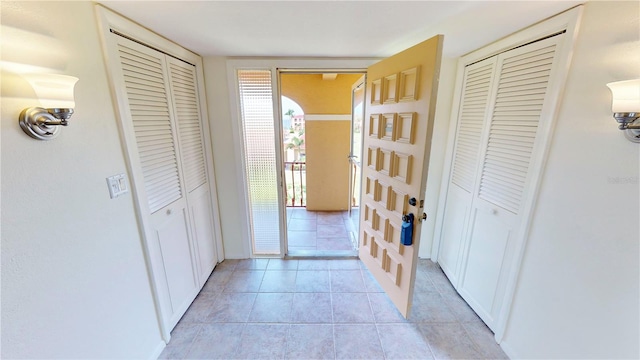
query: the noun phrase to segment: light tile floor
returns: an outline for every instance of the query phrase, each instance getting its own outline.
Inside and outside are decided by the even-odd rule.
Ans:
[[[171,340],[160,357],[180,359],[439,359],[500,359],[507,358],[493,338],[493,334],[458,295],[438,266],[429,260],[419,260],[413,308],[409,320],[404,320],[359,260],[305,260],[253,259],[249,260],[226,260],[217,266],[201,292],[173,331]]]
[[[347,211],[324,212],[318,211],[308,211],[304,208],[287,208],[287,219],[288,247],[289,253],[294,253],[297,251],[302,251],[306,254],[313,254],[314,251],[355,251],[356,249],[354,242],[357,230],[352,223]]]

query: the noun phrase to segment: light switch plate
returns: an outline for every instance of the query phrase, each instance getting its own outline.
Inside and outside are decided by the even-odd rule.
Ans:
[[[128,188],[125,174],[121,173],[123,174],[119,174],[106,178],[109,190],[110,196],[112,199],[117,197],[128,192]]]

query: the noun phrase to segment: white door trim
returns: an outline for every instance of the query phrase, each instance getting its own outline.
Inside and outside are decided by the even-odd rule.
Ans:
[[[540,147],[541,151],[532,157],[532,166],[531,189],[523,200],[522,223],[518,232],[515,236],[515,255],[511,265],[514,270],[509,274],[502,306],[497,322],[495,336],[497,342],[501,342],[508,324],[509,316],[516,289],[520,269],[526,246],[526,243],[543,173],[549,150],[557,116],[562,101],[562,96],[583,9],[580,5],[539,23],[531,26],[482,48],[461,57],[458,61],[456,81],[450,123],[457,125],[458,110],[461,99],[465,66],[481,60],[560,32],[566,31],[565,37],[559,46],[557,51],[560,63],[555,66],[558,72],[551,80],[549,87],[549,93],[552,104],[549,111],[541,115],[542,118],[549,117],[550,121],[544,122],[540,133],[543,140]],[[437,263],[441,243],[445,209],[451,172],[457,126],[450,126],[449,131],[445,162],[443,172],[438,207],[433,249],[434,259]]]

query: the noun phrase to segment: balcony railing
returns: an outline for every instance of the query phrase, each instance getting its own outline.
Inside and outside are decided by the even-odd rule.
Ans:
[[[306,207],[306,162],[285,162],[285,171],[286,193],[286,207]]]

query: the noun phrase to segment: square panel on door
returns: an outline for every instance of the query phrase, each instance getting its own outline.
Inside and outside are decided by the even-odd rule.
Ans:
[[[380,131],[380,138],[384,140],[391,141],[395,141],[396,123],[396,113],[386,113],[381,115],[380,124],[381,122]]]
[[[365,195],[369,197],[375,201],[379,201],[378,190],[378,180],[370,177],[367,177],[365,183]]]
[[[389,210],[391,211],[400,218],[403,215],[407,213],[408,209],[408,202],[409,198],[408,194],[396,189],[392,188],[390,195]]]
[[[398,99],[398,74],[392,74],[384,77],[383,82],[383,103],[386,104],[392,103],[396,103]]]
[[[399,96],[399,101],[403,102],[408,101],[413,101],[418,100],[419,70],[420,66],[405,70],[400,73]]]
[[[380,170],[379,159],[379,155],[380,149],[376,147],[368,147],[367,150],[367,166],[372,169],[376,171]]]
[[[412,161],[412,155],[404,154],[405,153],[394,152],[392,162],[391,160],[393,170],[391,174],[392,177],[407,184],[410,184],[411,177]]]
[[[398,113],[397,118],[396,125],[397,123],[396,136],[395,141],[402,143],[413,144],[415,140],[416,114],[415,112],[408,112],[404,113]]]
[[[371,91],[371,105],[379,105],[383,102],[381,101],[382,97],[382,79],[372,80]]]
[[[400,286],[402,280],[401,278],[402,270],[402,266],[401,261],[398,260],[387,251],[385,254],[384,269],[390,279],[394,282],[396,286]]]
[[[376,181],[376,201],[382,205],[386,210],[390,207],[389,203],[391,196],[390,198],[391,187],[385,183],[384,182]]]
[[[369,118],[369,136],[373,138],[380,138],[380,126],[381,122],[380,121],[381,115],[379,114],[371,114]]]
[[[401,228],[401,224],[395,220],[386,219],[385,228],[385,234],[384,240],[388,243],[390,248],[398,254],[403,255],[404,251],[404,245],[401,244],[400,240]]]
[[[379,148],[377,154],[378,156],[377,160],[378,164],[378,171],[382,174],[389,176],[391,176],[392,170],[393,168],[394,152],[390,150]]]

